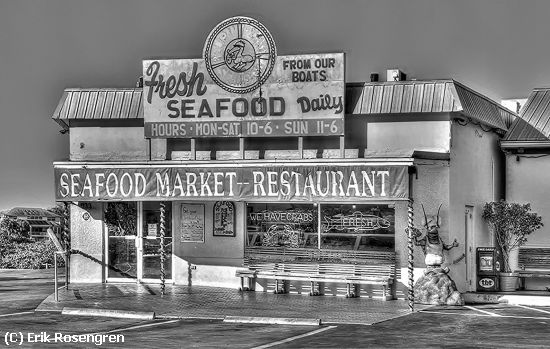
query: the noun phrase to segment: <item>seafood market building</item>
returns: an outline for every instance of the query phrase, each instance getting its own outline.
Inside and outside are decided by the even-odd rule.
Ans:
[[[352,265],[392,264],[393,285],[390,298],[403,298],[407,291],[408,241],[406,230],[410,218],[421,227],[422,203],[428,215],[435,215],[440,205],[440,235],[447,244],[457,239],[460,245],[445,257],[460,291],[475,290],[475,247],[494,244],[480,213],[483,203],[503,198],[503,156],[497,144],[516,115],[455,80],[408,81],[398,70],[388,70],[388,81],[345,82],[345,53],[319,53],[295,55],[278,55],[274,39],[260,22],[246,17],[233,17],[218,24],[207,37],[202,55],[197,52],[197,59],[144,59],[141,83],[133,88],[66,89],[52,117],[70,134],[70,159],[54,163],[56,201],[71,203],[71,282],[159,282],[161,271],[161,239],[166,256],[162,273],[165,280],[174,284],[241,287],[236,273],[251,264],[331,265],[336,272]],[[289,292],[309,293],[310,282],[289,281]],[[324,294],[345,294],[338,282],[321,284]],[[414,249],[415,279],[425,266],[422,251]],[[381,296],[379,286],[364,284],[358,292],[363,296]],[[274,289],[275,280],[253,279],[257,291]]]

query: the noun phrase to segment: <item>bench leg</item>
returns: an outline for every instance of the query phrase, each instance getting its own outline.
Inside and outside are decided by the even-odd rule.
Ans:
[[[239,290],[240,291],[254,291],[255,289],[255,277],[246,276],[242,276],[241,278],[240,276],[241,286]],[[247,282],[246,283],[246,287],[244,280],[246,277]]]
[[[526,278],[522,277],[517,278],[519,279],[519,290],[525,290],[525,279]]]
[[[352,283],[347,283],[347,287],[346,298],[353,298],[357,297],[358,293],[357,292],[357,285]]]
[[[396,283],[395,281],[391,283],[390,288],[390,300],[392,300],[397,299],[396,292]]]
[[[388,285],[383,285],[382,296],[382,300],[386,301],[391,300],[391,296],[389,292],[388,291]]]
[[[274,293],[277,294],[283,294],[288,293],[288,282],[285,280],[278,281],[280,280],[276,279],[275,280],[275,288]],[[280,289],[279,285],[280,281],[282,284],[282,286]]]
[[[245,291],[244,284],[244,277],[240,277],[240,286],[241,284],[239,291]]]
[[[309,295],[312,296],[316,296],[320,295],[320,293],[318,289],[318,287],[316,287],[316,282],[314,281],[310,281],[310,291]]]
[[[253,277],[248,277],[247,280],[248,284],[247,287],[247,291],[255,291],[256,278],[255,276]]]

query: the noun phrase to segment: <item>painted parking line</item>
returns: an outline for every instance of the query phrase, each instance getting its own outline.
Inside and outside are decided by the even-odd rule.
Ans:
[[[304,334],[291,337],[278,341],[259,346],[252,348],[253,349],[262,349],[267,348],[286,343],[299,339],[314,335],[322,332],[338,327],[336,326],[329,326],[309,332],[308,332]]]
[[[27,312],[22,312],[7,314],[0,315],[0,317],[5,317],[21,315],[28,314],[32,314],[35,312],[33,311],[25,311]]]
[[[464,308],[465,308],[476,311],[492,316],[498,317],[503,316],[492,312],[491,312],[480,309],[470,306],[464,306]]]
[[[550,311],[540,309],[526,306],[522,305],[515,305],[513,306],[520,307],[526,309],[540,312],[548,314],[550,314]]]
[[[90,335],[108,334],[132,330],[141,328],[158,326],[162,325],[177,322],[182,320],[180,319],[173,319],[175,320],[171,320],[159,322],[149,323],[147,324],[137,325],[121,328],[108,331],[101,332],[89,334]]]
[[[508,318],[525,319],[548,320],[550,320],[550,317],[539,317],[527,316],[505,315],[492,315],[480,313],[470,313],[450,312],[440,311],[426,310],[422,310],[421,313],[428,313],[442,315],[447,315],[458,316],[456,315],[465,316],[490,317]]]

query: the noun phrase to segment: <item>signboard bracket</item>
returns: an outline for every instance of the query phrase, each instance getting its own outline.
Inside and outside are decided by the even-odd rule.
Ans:
[[[191,138],[191,146],[190,144],[191,150],[191,158],[192,160],[196,160],[196,140],[195,138]]]
[[[245,139],[244,137],[240,137],[239,140],[239,149],[240,157],[241,159],[245,159]]]

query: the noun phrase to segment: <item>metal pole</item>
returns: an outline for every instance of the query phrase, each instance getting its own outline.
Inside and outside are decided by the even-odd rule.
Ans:
[[[64,247],[66,252],[65,263],[65,289],[68,289],[70,269],[70,253],[71,249],[70,244],[70,228],[69,226],[70,222],[68,218],[70,214],[69,208],[69,204],[65,201],[63,202],[64,206],[64,210],[63,214],[61,227],[62,231],[61,232],[63,240],[65,246]]]
[[[163,201],[160,204],[160,280],[161,284],[160,287],[161,291],[161,295],[165,295],[165,261],[166,257],[165,252],[165,205]]]
[[[57,303],[58,301],[58,285],[57,266],[57,253],[54,253],[54,298]]]
[[[71,256],[71,253],[69,248],[67,248],[67,253],[65,259],[65,289],[68,290],[69,288],[69,272],[70,274],[69,264]]]
[[[414,216],[413,199],[409,197],[408,204],[408,225],[407,229],[408,241],[408,305],[411,312],[415,311],[414,310],[414,256],[413,233],[413,220]]]

